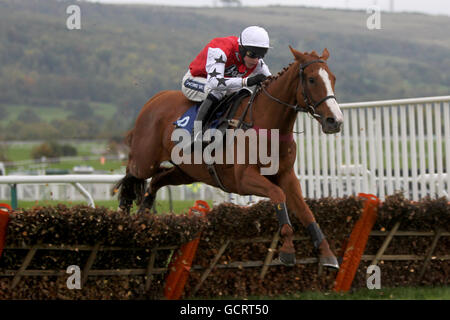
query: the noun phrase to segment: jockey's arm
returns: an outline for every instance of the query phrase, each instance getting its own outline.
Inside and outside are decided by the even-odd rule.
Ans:
[[[244,83],[243,78],[239,77],[235,77],[227,78],[224,77],[225,69],[225,65],[227,58],[225,53],[221,49],[217,48],[209,48],[207,60],[206,64],[207,80],[207,86],[214,90],[224,91],[231,89],[238,89],[242,88]]]

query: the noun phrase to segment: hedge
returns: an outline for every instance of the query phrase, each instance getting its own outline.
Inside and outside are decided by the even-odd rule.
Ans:
[[[214,207],[205,219],[198,216],[169,214],[159,215],[142,214],[128,215],[101,207],[95,209],[85,206],[68,207],[61,205],[20,210],[11,213],[7,232],[6,247],[38,244],[67,245],[93,245],[100,242],[103,246],[123,247],[127,251],[100,251],[92,269],[146,268],[151,248],[183,244],[193,239],[201,232],[201,239],[186,288],[184,298],[190,297],[203,272],[200,267],[207,268],[221,245],[228,239],[237,240],[260,238],[271,239],[279,226],[272,205],[269,201],[262,201],[248,208],[226,203]],[[245,297],[252,295],[269,296],[314,290],[328,291],[333,288],[336,272],[328,271],[319,276],[316,264],[299,264],[293,267],[271,266],[263,280],[259,279],[260,268],[220,269],[216,267],[194,296],[209,298],[224,296]],[[67,276],[24,276],[13,290],[9,288],[11,277],[0,276],[0,299],[163,299],[164,274],[154,276],[150,290],[145,290],[145,276],[91,276],[81,290],[69,290],[66,286]],[[439,229],[450,231],[450,206],[445,198],[435,199],[427,198],[415,203],[406,199],[400,194],[387,197],[380,207],[374,230],[390,230],[397,221],[401,221],[400,231],[433,231]],[[340,256],[344,244],[361,213],[364,200],[352,196],[343,198],[305,199],[309,205],[335,253]],[[450,262],[433,259],[430,264],[424,277],[418,282],[418,273],[424,261],[383,261],[379,263],[382,273],[382,286],[425,285],[449,285]],[[27,269],[63,270],[70,265],[84,266],[90,251],[60,251],[39,250]],[[220,259],[218,264],[228,264],[234,261],[264,261],[269,243],[244,243],[232,242]],[[425,256],[433,237],[394,237],[385,254],[413,254]],[[19,269],[27,251],[5,249],[0,260],[0,272]],[[316,257],[310,240],[295,242],[297,258]],[[352,288],[366,287],[366,271],[369,261],[361,263]],[[450,237],[440,237],[434,256],[448,255],[450,251]],[[383,241],[384,237],[370,237],[365,254],[375,254]],[[156,264],[164,267],[171,256],[168,251],[157,251]],[[296,235],[307,236],[305,229],[292,213],[291,218]]]

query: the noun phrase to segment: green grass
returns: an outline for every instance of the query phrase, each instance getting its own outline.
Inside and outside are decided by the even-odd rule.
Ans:
[[[107,103],[95,102],[90,103],[90,104],[95,115],[96,115],[100,116],[104,118],[108,118],[113,115],[116,111],[117,107],[115,105]]]
[[[100,155],[98,160],[86,160],[66,161],[62,161],[59,163],[55,163],[51,164],[46,168],[53,169],[63,169],[72,170],[74,166],[90,166],[94,168],[94,170],[98,170],[107,171],[107,173],[117,173],[122,172],[121,167],[126,165],[126,163],[118,160],[108,160],[103,166],[100,162]]]
[[[12,144],[7,147],[6,152],[6,156],[9,161],[20,161],[27,160],[31,159],[31,152],[32,148],[36,146],[38,144],[32,143],[28,143],[24,144]]]
[[[24,201],[18,200],[18,208],[29,209],[33,207],[42,206],[54,206],[58,204],[64,204],[70,207],[77,205],[87,205],[87,201],[62,201],[52,200],[30,201]],[[186,213],[190,210],[188,209],[193,206],[195,202],[194,200],[178,200],[173,202],[173,212],[178,214],[182,213]],[[104,201],[95,201],[96,207],[105,207],[112,210],[116,210],[118,206],[118,200],[106,200]],[[169,213],[170,206],[168,200],[156,200],[156,207],[157,213]],[[137,208],[136,206],[133,206],[131,213],[136,212]],[[0,202],[5,203],[11,204],[11,202],[9,201],[0,200]],[[213,207],[212,201],[207,201],[211,208]]]
[[[27,142],[23,143],[15,143],[8,145],[6,154],[11,161],[31,160],[31,152],[33,148],[41,144],[43,142]],[[97,151],[106,147],[106,142],[93,142],[89,141],[83,142],[64,143],[56,140],[59,144],[70,144],[77,148],[77,156],[89,156],[93,154],[93,151]]]
[[[35,111],[38,116],[45,122],[50,122],[55,119],[64,119],[70,112],[61,107],[56,107],[50,106],[46,107],[42,106],[37,107],[26,105],[9,105],[5,106],[6,113],[7,111],[7,116],[1,119],[0,118],[0,123],[3,125],[9,124],[8,123],[16,120],[20,114],[26,110],[31,110]]]
[[[18,105],[13,104],[4,106],[7,116],[0,119],[0,124],[5,125],[13,121],[17,120],[18,116],[23,112],[27,110],[33,110],[40,117],[42,121],[51,123],[50,122],[57,119],[64,119],[72,113],[72,110],[67,109],[62,106],[44,106],[22,105]],[[89,104],[92,108],[95,115],[105,118],[111,117],[116,111],[116,106],[112,104],[99,102],[90,102]],[[64,100],[60,102],[64,103]]]
[[[279,296],[274,299],[305,300],[450,300],[450,287],[400,287],[398,288],[383,288],[378,290],[360,289],[347,293],[323,292],[305,292],[287,296]],[[258,298],[262,299],[264,298],[260,297]]]
[[[92,153],[95,151],[105,149],[107,142],[76,142],[70,144],[77,148],[77,157],[83,157],[87,156],[92,157],[98,157],[94,160],[74,160],[66,161],[63,156],[58,163],[54,163],[46,165],[46,169],[61,169],[72,170],[74,166],[92,166],[96,170],[106,171],[109,173],[116,173],[122,170],[122,166],[126,166],[126,163],[118,160],[108,160],[103,166],[100,162],[100,155]],[[6,156],[9,161],[18,161],[31,160],[31,152],[33,148],[40,144],[35,142],[28,142],[30,143],[10,144],[6,149]],[[6,171],[10,172],[15,170],[10,168]]]
[[[98,151],[100,149],[105,149],[107,142],[99,142],[85,141],[87,142],[68,143],[76,147],[77,151],[77,156],[92,156],[94,151]]]
[[[450,286],[444,286],[442,287],[403,287],[375,289],[374,290],[362,289],[353,290],[347,293],[325,292],[300,292],[290,295],[268,296],[253,296],[245,297],[246,300],[328,300],[450,300]],[[225,296],[216,299],[236,300],[240,300],[244,298],[241,298]],[[199,297],[199,299],[204,299],[206,298]]]

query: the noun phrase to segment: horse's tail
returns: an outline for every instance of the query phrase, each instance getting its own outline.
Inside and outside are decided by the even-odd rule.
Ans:
[[[135,177],[128,172],[119,182],[113,186],[112,195],[118,194],[119,203],[119,207],[130,209],[134,200],[139,205],[142,201],[146,191],[146,185],[147,187],[146,179],[140,179]]]

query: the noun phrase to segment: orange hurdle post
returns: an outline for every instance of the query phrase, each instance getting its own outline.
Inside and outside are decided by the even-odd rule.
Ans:
[[[349,239],[344,253],[343,260],[338,274],[335,283],[334,291],[339,292],[345,292],[349,291],[358,268],[368,240],[369,235],[377,218],[377,213],[380,201],[375,195],[361,193],[357,195],[367,199],[363,211],[362,215],[355,225]]]
[[[166,279],[164,294],[168,300],[176,300],[180,299],[187,281],[192,263],[193,262],[200,238],[200,233],[198,237],[182,246],[172,259],[169,268],[170,272]],[[189,209],[189,216],[196,214],[200,214],[204,217],[211,210],[207,202],[201,200],[197,200],[194,206]]]

